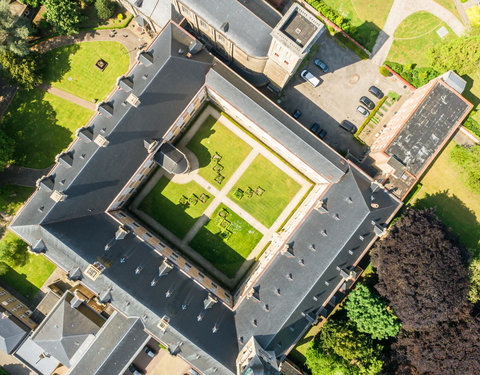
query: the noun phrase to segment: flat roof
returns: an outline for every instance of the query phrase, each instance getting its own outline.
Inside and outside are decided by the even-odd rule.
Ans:
[[[282,33],[301,47],[304,47],[315,33],[316,33],[318,29],[316,25],[311,23],[305,16],[300,14],[297,10],[293,12],[280,29]]]
[[[453,130],[460,125],[460,122],[470,110],[471,106],[467,101],[446,85],[443,81],[439,80],[433,87],[399,132],[385,150],[386,155],[393,156],[404,165],[409,172],[416,175],[423,170],[430,160],[439,150]]]

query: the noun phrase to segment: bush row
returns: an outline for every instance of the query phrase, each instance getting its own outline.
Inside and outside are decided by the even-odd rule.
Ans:
[[[407,81],[409,82],[416,88],[420,87],[427,83],[431,80],[439,76],[441,74],[434,69],[429,67],[418,67],[414,64],[403,65],[399,63],[385,61],[384,65],[385,64]]]

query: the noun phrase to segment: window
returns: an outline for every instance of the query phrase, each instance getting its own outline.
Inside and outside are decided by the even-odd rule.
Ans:
[[[9,303],[13,302],[17,299],[13,298],[10,298],[6,301]]]
[[[189,9],[182,5],[180,7],[182,14],[190,16],[191,14]]]
[[[223,44],[227,43],[226,42],[226,41],[225,37],[221,34],[217,33],[217,41]]]
[[[18,309],[24,308],[23,307],[23,305],[21,304],[19,304],[15,307]]]
[[[203,20],[199,18],[199,25],[200,29],[201,29],[208,32],[209,31],[209,27],[207,23]]]
[[[20,317],[20,318],[24,319],[22,318],[26,318],[26,315],[25,314],[21,314]]]

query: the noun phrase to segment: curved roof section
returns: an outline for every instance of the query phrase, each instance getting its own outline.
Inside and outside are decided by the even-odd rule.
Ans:
[[[172,145],[166,141],[159,149],[154,156],[154,161],[160,166],[165,169],[168,173],[175,174],[182,174],[188,170],[189,164],[185,154]]]
[[[236,0],[225,0],[221,1],[215,0],[182,0],[180,1],[190,8],[208,23],[223,34],[242,50],[251,56],[260,57],[266,57],[269,49],[272,38],[270,34],[273,28],[255,14],[249,9]],[[224,31],[224,26],[228,22],[228,31]],[[278,22],[282,18],[278,15]],[[272,8],[272,14],[276,13]]]

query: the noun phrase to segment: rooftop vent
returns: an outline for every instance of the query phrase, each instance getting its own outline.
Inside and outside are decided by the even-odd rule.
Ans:
[[[343,269],[340,269],[340,275],[344,280],[345,278],[345,280],[350,278],[350,273]]]
[[[193,55],[194,55],[201,51],[203,47],[203,45],[196,39],[191,42],[190,41],[189,48],[189,52]]]
[[[294,278],[292,273],[288,273],[286,277],[287,277],[287,279],[291,281],[291,280],[295,279]]]
[[[86,127],[84,127],[77,130],[76,134],[78,138],[82,139],[83,141],[87,143],[93,140],[93,133],[91,129]]]
[[[299,264],[302,266],[305,266],[305,261],[303,258],[299,260]]]
[[[365,239],[364,235],[360,235],[359,238],[361,241],[364,241]]]
[[[160,277],[168,274],[168,272],[173,268],[173,264],[169,261],[170,260],[164,259],[162,263],[159,267],[159,275]]]
[[[148,153],[152,153],[155,149],[158,144],[158,141],[151,139],[145,139],[144,142],[144,147],[147,149]]]
[[[214,297],[210,292],[207,297],[204,301],[204,308],[205,310],[211,308],[217,301],[216,297]]]
[[[270,310],[269,305],[268,304],[264,304],[263,309],[265,310],[263,311],[269,312]]]
[[[141,52],[138,56],[138,61],[143,65],[147,67],[151,66],[152,65],[154,60],[152,56],[149,53],[145,52]]]
[[[56,156],[56,162],[62,164],[68,168],[70,168],[73,164],[73,158],[71,153],[67,153],[65,152]]]
[[[168,316],[164,315],[160,321],[157,326],[164,334],[166,330],[168,328],[170,319],[169,318]]]
[[[323,237],[327,237],[328,235],[326,229],[323,229],[320,233]]]
[[[352,198],[351,197],[347,197],[346,199],[347,203],[352,204],[353,202]]]
[[[284,245],[281,251],[281,253],[287,256],[288,257],[294,257],[295,255],[293,244],[293,242],[291,242]]]
[[[113,114],[113,106],[108,103],[102,102],[97,105],[97,111],[101,114],[108,118],[111,118]]]
[[[310,244],[309,247],[310,250],[314,252],[315,250],[316,252],[316,249],[315,244]]]
[[[258,323],[256,319],[253,319],[252,321],[252,325],[255,327],[259,326],[258,325]]]
[[[132,91],[134,87],[134,82],[129,78],[125,77],[121,77],[117,82],[118,87],[123,90],[123,91],[128,92]]]
[[[329,282],[327,281],[324,282],[326,286],[329,286]]]
[[[379,183],[375,181],[372,181],[370,185],[370,186],[372,193],[373,193],[381,189],[381,187]]]
[[[278,288],[275,290],[275,295],[276,293],[279,297],[281,295],[281,291],[280,288]]]
[[[135,94],[131,93],[130,93],[126,100],[126,102],[133,106],[137,108],[140,104],[140,100],[139,99]]]
[[[62,192],[58,191],[59,190],[54,190],[50,196],[51,199],[56,202],[60,202],[66,200],[67,196],[67,195]]]
[[[340,217],[338,213],[334,215],[333,218],[338,221],[340,220]]]
[[[202,321],[205,314],[205,311],[201,311],[197,317],[197,320],[198,322]]]
[[[101,147],[107,147],[109,143],[109,142],[103,135],[99,134],[95,139],[94,143]]]
[[[135,270],[135,275],[139,275],[141,272],[143,268],[142,266],[138,266]]]
[[[82,303],[83,302],[81,298],[80,299],[76,293],[70,302],[70,306],[75,309],[79,309],[78,308]]]
[[[44,176],[42,177],[36,181],[36,184],[37,188],[43,188],[49,191],[52,191],[54,186],[54,183],[53,176]]]
[[[353,250],[348,250],[348,253],[351,255],[353,255],[354,251],[353,253]]]
[[[224,32],[228,32],[229,28],[229,22],[224,22],[220,27],[220,29],[224,31]]]

